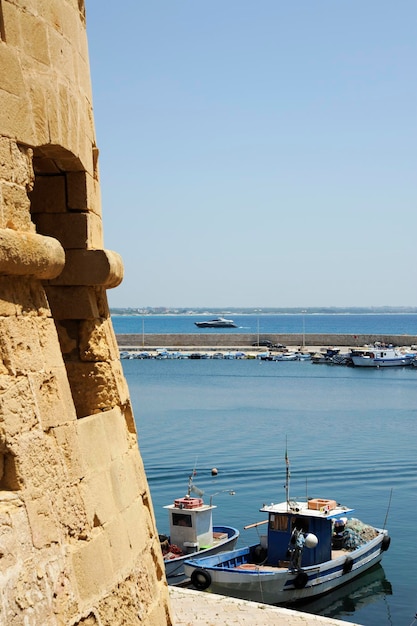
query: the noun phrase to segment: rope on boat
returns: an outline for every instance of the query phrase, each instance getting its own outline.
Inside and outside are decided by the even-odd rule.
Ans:
[[[262,578],[260,574],[260,567],[256,567],[257,571],[259,582],[260,591],[262,600],[262,603],[264,603],[263,589],[262,586]]]

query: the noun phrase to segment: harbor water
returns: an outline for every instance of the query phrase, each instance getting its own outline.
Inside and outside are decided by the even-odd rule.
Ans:
[[[112,319],[114,327],[116,333],[121,334],[129,333],[134,334],[146,333],[150,334],[217,333],[246,333],[277,334],[281,333],[342,334],[374,334],[397,335],[403,334],[417,335],[417,314],[303,314],[294,314],[268,315],[270,314],[225,315],[236,323],[237,328],[223,328],[209,329],[196,327],[195,322],[209,319],[216,316],[190,315],[113,315]]]
[[[196,469],[195,483],[218,507],[214,512],[214,523],[236,526],[241,531],[240,546],[257,541],[257,529],[244,531],[243,526],[265,519],[258,509],[265,503],[285,500],[285,449],[287,440],[291,474],[290,496],[332,499],[356,509],[354,515],[365,522],[388,529],[392,539],[390,548],[384,555],[382,564],[355,582],[302,608],[307,611],[369,626],[410,626],[417,610],[417,544],[416,540],[417,486],[416,436],[417,432],[417,367],[376,369],[314,365],[310,362],[268,362],[255,360],[123,360],[123,365],[133,404],[140,448],[149,482],[159,533],[168,532],[167,514],[163,506],[186,494],[188,476]],[[397,327],[380,332],[401,331]],[[212,476],[214,466],[219,472]]]

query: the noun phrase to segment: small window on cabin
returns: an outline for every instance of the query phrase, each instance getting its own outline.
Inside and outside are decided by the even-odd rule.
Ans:
[[[292,532],[295,528],[302,531],[304,533],[308,533],[309,531],[309,521],[307,518],[293,517],[291,523],[291,530]]]
[[[269,523],[269,527],[271,530],[285,532],[288,530],[288,517],[285,515],[271,515],[270,518]]]
[[[191,515],[185,514],[173,514],[172,519],[174,527],[175,526],[192,527],[192,520]]]

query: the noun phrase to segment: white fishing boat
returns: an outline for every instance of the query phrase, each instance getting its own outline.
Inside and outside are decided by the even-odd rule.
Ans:
[[[353,365],[359,367],[384,367],[407,366],[412,364],[416,357],[416,353],[409,353],[393,348],[375,347],[368,350],[352,350],[350,356]]]
[[[174,500],[174,503],[163,507],[168,510],[170,535],[159,535],[165,566],[167,582],[171,585],[177,585],[184,582],[186,578],[184,571],[184,561],[192,555],[206,556],[234,548],[239,536],[239,531],[233,527],[213,525],[212,516],[213,510],[218,507],[212,504],[213,496],[211,496],[209,504],[205,504],[202,498],[203,492],[193,485],[193,474],[189,478],[187,494],[183,497]],[[199,497],[191,497],[191,492],[197,493]],[[224,490],[233,495],[233,490]]]
[[[267,520],[250,525],[245,528],[267,524],[267,535],[261,537],[259,543],[206,558],[188,558],[184,564],[184,571],[198,591],[207,589],[215,593],[264,603],[289,605],[308,600],[329,592],[349,582],[379,562],[391,543],[387,530],[368,525],[351,516],[354,510],[338,504],[335,500],[316,498],[303,501],[289,499],[287,486],[287,500],[278,504],[264,505],[260,510],[268,515]]]

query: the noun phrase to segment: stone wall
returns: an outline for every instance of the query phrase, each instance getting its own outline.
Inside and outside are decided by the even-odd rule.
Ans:
[[[124,271],[119,255],[103,248],[97,149],[95,139],[83,0],[0,0],[0,581],[0,624],[21,625],[171,625],[168,593],[148,485],[138,447],[131,405],[108,309],[106,289],[119,285]]]
[[[246,347],[251,346],[258,341],[258,334],[224,333],[202,333],[194,334],[117,334],[117,340],[119,347],[129,347],[137,349],[151,347]],[[405,335],[354,335],[332,334],[305,334],[305,346],[349,346],[353,347],[368,344],[373,344],[378,341],[397,346],[406,346],[417,345],[417,336]],[[277,334],[269,333],[259,335],[259,341],[268,340],[275,344],[282,344],[288,347],[303,346],[303,334]]]

